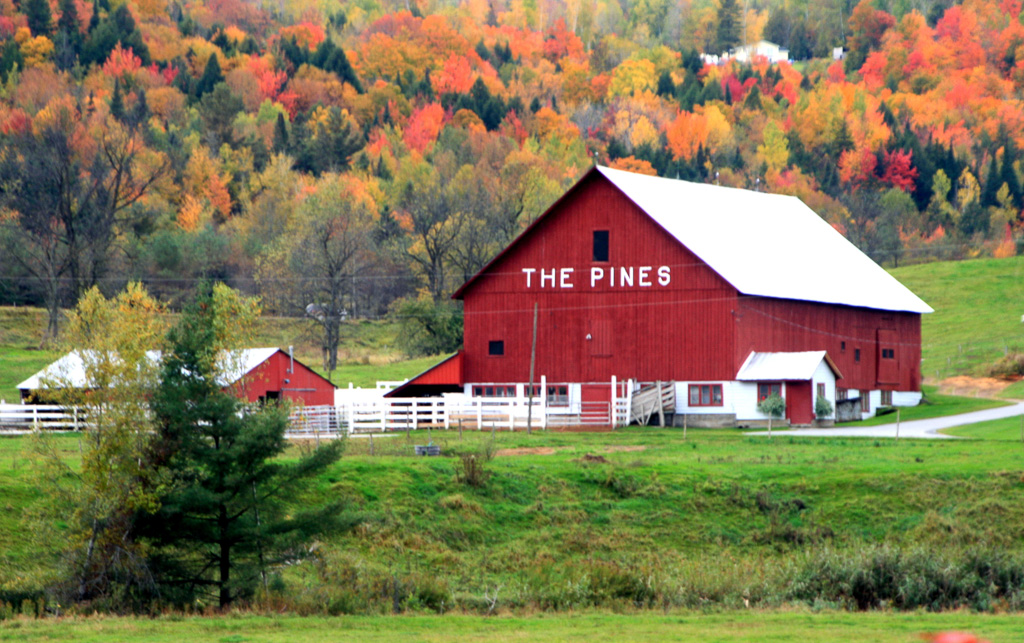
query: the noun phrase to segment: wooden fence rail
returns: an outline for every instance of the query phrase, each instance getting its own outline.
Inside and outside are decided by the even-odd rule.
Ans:
[[[0,430],[70,429],[77,430],[81,428],[82,423],[78,409],[54,405],[38,405],[0,404]]]

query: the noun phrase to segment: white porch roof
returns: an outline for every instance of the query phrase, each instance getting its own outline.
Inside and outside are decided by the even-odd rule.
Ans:
[[[810,381],[820,364],[824,359],[839,380],[842,376],[824,349],[819,351],[787,352],[751,352],[737,373],[736,380],[741,381]]]

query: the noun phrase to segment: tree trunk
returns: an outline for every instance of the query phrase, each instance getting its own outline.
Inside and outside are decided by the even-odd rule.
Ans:
[[[222,609],[231,603],[230,581],[230,574],[231,564],[230,555],[231,545],[228,538],[229,521],[227,513],[227,507],[222,504],[219,510],[218,522],[220,539],[219,574],[219,604]]]

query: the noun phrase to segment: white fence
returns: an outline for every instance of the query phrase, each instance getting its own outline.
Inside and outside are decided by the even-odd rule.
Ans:
[[[81,428],[78,410],[55,405],[38,405],[0,404],[0,430],[28,430],[43,429],[76,430]]]
[[[384,398],[370,402],[353,402],[333,407],[329,406],[297,408],[291,412],[292,427],[290,433],[294,436],[316,436],[337,433],[379,433],[422,429],[507,430],[526,430],[529,424],[535,430],[594,427],[612,428],[627,423],[630,413],[629,398],[617,399],[613,415],[612,402],[582,402],[572,408],[548,406],[541,400],[535,400],[532,405],[522,398],[491,398],[469,397],[457,394],[427,398]]]
[[[535,398],[532,405],[524,398],[491,398],[449,394],[441,397],[417,398],[352,397],[335,405],[293,407],[290,413],[289,435],[293,437],[315,437],[354,433],[375,433],[414,430],[422,428],[480,430],[525,430],[529,424],[535,430],[570,428],[612,428],[630,423],[632,395],[628,393],[623,397],[616,397],[614,404],[610,401],[591,401],[577,402],[570,406],[549,405],[544,398]],[[83,428],[79,410],[56,406],[0,404],[0,430],[25,430],[42,429],[75,430]]]

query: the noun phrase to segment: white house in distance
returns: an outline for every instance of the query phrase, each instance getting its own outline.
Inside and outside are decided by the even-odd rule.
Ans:
[[[761,40],[756,43],[740,46],[732,50],[730,58],[742,63],[749,63],[756,57],[761,57],[766,58],[772,64],[789,60],[789,50],[774,43],[765,40]]]

